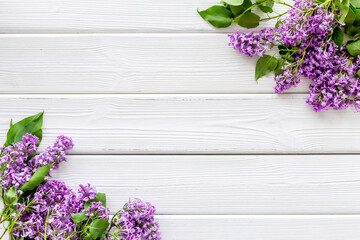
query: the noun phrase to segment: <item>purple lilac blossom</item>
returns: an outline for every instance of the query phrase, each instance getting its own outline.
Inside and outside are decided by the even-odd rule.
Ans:
[[[264,29],[257,33],[253,31],[249,33],[241,33],[237,32],[227,35],[230,37],[230,41],[229,45],[233,46],[233,48],[250,57],[257,56],[262,56],[270,49],[272,44],[276,41],[276,28],[270,28],[268,29]]]
[[[66,239],[72,232],[76,230],[77,225],[72,221],[70,217],[72,213],[76,212],[78,201],[76,194],[62,182],[56,181],[48,181],[48,182],[38,187],[33,199],[27,208],[27,211],[21,215],[13,230],[13,234],[18,237],[29,238],[39,240],[44,238],[45,228],[48,237],[45,239]]]
[[[22,137],[22,141],[9,146],[1,148],[0,163],[4,171],[0,172],[1,176],[1,186],[5,191],[12,186],[14,186],[18,189],[25,183],[30,180],[31,177],[38,168],[54,163],[52,170],[58,167],[60,162],[66,161],[65,155],[69,153],[67,152],[74,147],[71,138],[63,136],[59,136],[53,146],[54,147],[48,147],[45,152],[38,155],[29,160],[28,159],[31,155],[36,153],[39,140],[36,136],[30,134],[26,134]]]
[[[71,150],[74,146],[71,138],[61,135],[62,136],[58,136],[56,141],[53,145],[52,147],[47,147],[44,152],[36,156],[29,161],[29,165],[34,169],[36,170],[42,166],[44,166],[48,165],[52,163],[55,163],[52,168],[52,170],[58,168],[59,164],[60,163],[66,161],[65,155],[68,154],[69,150]]]
[[[109,217],[109,209],[104,207],[102,204],[102,202],[91,202],[90,208],[86,209],[85,214],[86,216],[94,218],[99,218],[107,220]]]
[[[314,36],[326,36],[334,27],[339,25],[334,19],[334,13],[325,11],[320,5],[316,4],[311,0],[303,1],[305,0],[295,0],[294,7],[288,10],[288,16],[283,20],[281,22],[278,28],[278,31],[280,35],[281,42],[288,46],[296,46],[299,41],[308,41]]]
[[[295,47],[296,51],[291,56],[295,59],[291,62],[286,61],[282,69],[282,73],[275,77],[276,86],[274,88],[276,93],[282,93],[287,90],[300,84],[300,75],[309,78],[312,82],[309,87],[309,96],[306,101],[317,112],[333,109],[339,110],[344,109],[350,106],[354,106],[356,111],[360,111],[360,79],[353,76],[360,70],[360,57],[353,58],[349,55],[344,47],[340,48],[331,40],[334,28],[343,26],[345,24],[337,22],[331,8],[326,10],[322,4],[315,4],[313,0],[294,0],[293,8],[290,8],[285,19],[281,20],[277,29],[262,30],[258,33],[242,33],[236,32],[230,36],[230,44],[237,50],[248,56],[262,56],[273,46],[277,44],[282,44],[290,48]]]
[[[274,88],[275,92],[280,94],[289,89],[292,87],[295,87],[299,85],[301,81],[300,76],[297,71],[296,66],[287,62],[286,62],[282,68],[283,72],[283,73],[276,76],[275,79],[276,85]]]
[[[38,137],[34,136],[30,134],[27,134],[22,137],[22,141],[6,147],[1,147],[1,151],[0,160],[1,167],[5,171],[0,172],[1,178],[1,185],[4,190],[5,191],[12,186],[14,186],[18,189],[25,183],[30,179],[33,173],[33,169],[27,165],[27,160],[30,155],[35,153],[37,149],[37,144],[39,141]]]
[[[39,186],[33,198],[27,207],[25,212],[19,218],[13,230],[13,235],[19,238],[26,237],[37,240],[44,239],[45,228],[47,235],[47,239],[54,240],[66,240],[69,236],[73,240],[79,239],[79,236],[75,235],[77,226],[71,219],[71,214],[84,211],[84,203],[89,200],[94,198],[97,192],[90,185],[80,186],[76,195],[76,192],[69,188],[62,182],[53,180],[55,181],[49,181],[44,184]],[[108,208],[103,212],[103,216],[108,213]],[[92,210],[96,210],[94,207]]]
[[[124,207],[115,217],[113,223],[117,229],[114,233],[125,240],[161,240],[158,223],[154,217],[156,210],[154,206],[147,202],[143,202],[139,199],[130,200]]]

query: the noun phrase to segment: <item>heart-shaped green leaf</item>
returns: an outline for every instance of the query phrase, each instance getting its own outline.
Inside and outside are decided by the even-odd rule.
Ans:
[[[218,28],[223,28],[227,27],[231,25],[233,20],[232,19],[233,16],[231,12],[226,7],[222,6],[213,6],[203,11],[198,11],[199,15],[205,20],[207,21],[215,27]]]
[[[235,6],[239,6],[243,4],[244,0],[224,0],[222,1],[230,5]]]
[[[238,16],[245,12],[245,10],[246,10],[252,6],[252,4],[251,0],[244,0],[243,4],[239,6],[234,6],[230,5],[230,9],[234,16]]]
[[[360,8],[360,0],[350,0],[351,5],[355,7],[356,8]]]
[[[10,188],[6,191],[4,201],[5,199],[5,204],[8,206],[10,206],[16,203],[17,203],[18,199],[17,190],[15,187],[16,186],[14,186]]]
[[[23,136],[27,133],[33,134],[39,138],[39,144],[42,138],[42,132],[43,116],[44,112],[41,112],[33,116],[28,117],[14,124],[13,124],[11,120],[10,127],[10,128],[7,133],[7,139],[4,145],[7,146],[11,145],[20,141],[21,141]]]
[[[359,69],[355,76],[359,78],[360,78],[360,71]]]
[[[256,81],[260,78],[275,70],[278,64],[278,62],[276,58],[272,56],[266,55],[265,55],[262,57],[257,61],[255,73],[255,77]]]
[[[89,226],[87,235],[86,236],[84,239],[91,239],[93,240],[98,238],[102,236],[102,235],[107,229],[109,225],[109,223],[107,220],[103,219],[96,219],[92,222],[91,226]]]
[[[239,25],[246,28],[254,28],[258,26],[259,26],[260,17],[257,15],[253,13],[249,12],[246,12],[241,15],[235,18],[234,21]]]
[[[272,1],[268,1],[266,2],[265,2],[262,4],[258,6],[260,10],[264,12],[265,13],[272,13],[273,11],[274,2]],[[258,0],[257,3],[260,3],[264,1],[262,1],[258,2],[260,1]]]
[[[353,56],[359,56],[360,54],[360,40],[355,41],[351,42],[346,45],[348,52]]]
[[[333,0],[333,5],[334,3],[335,8],[339,8],[339,9],[342,14],[340,18],[339,19],[340,22],[344,22],[345,19],[349,11],[350,7],[350,0]]]
[[[22,191],[30,191],[34,189],[41,183],[42,183],[45,178],[48,174],[50,170],[54,163],[51,164],[46,166],[44,166],[39,168],[33,175],[28,182],[27,182],[19,189]]]
[[[341,28],[335,28],[333,33],[332,35],[332,39],[339,48],[343,45],[344,40],[345,36],[345,34]]]
[[[279,60],[278,58],[278,63],[276,68],[274,70],[275,76],[277,76],[283,73],[285,71],[283,70],[282,69],[282,68],[285,64],[286,60],[285,62],[285,59],[281,58]]]
[[[79,226],[81,226],[82,223],[88,219],[88,216],[85,215],[85,212],[79,212],[81,213],[71,214],[71,217],[74,223],[75,223]]]

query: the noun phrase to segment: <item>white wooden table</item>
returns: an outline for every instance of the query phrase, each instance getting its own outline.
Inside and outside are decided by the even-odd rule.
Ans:
[[[305,103],[307,83],[285,95],[274,95],[272,76],[266,77],[256,84],[253,76],[256,59],[250,59],[240,55],[227,46],[227,30],[216,30],[201,19],[196,12],[197,8],[204,9],[218,1],[212,0],[131,0],[0,0],[0,130],[2,142],[11,118],[17,120],[45,109],[44,138],[42,149],[52,143],[58,133],[73,136],[76,146],[68,163],[62,165],[54,177],[65,180],[71,186],[89,182],[97,186],[98,191],[107,192],[112,212],[121,207],[129,197],[138,197],[151,202],[157,206],[164,240],[359,240],[360,234],[360,113],[356,114],[351,110],[337,112],[315,113]]]

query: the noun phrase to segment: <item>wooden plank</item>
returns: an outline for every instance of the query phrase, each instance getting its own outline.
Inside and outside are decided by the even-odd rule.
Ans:
[[[271,155],[259,156],[239,156],[219,155],[213,156],[195,155],[191,156],[169,155],[121,155],[116,156],[100,155],[71,155],[66,163],[62,164],[59,169],[52,173],[54,178],[65,182],[70,186],[76,188],[80,183],[84,184],[88,182],[97,187],[98,191],[107,193],[108,205],[112,213],[116,212],[128,199],[137,197],[154,204],[157,208],[159,214],[351,214],[360,213],[360,180],[360,155],[323,155],[311,156],[307,155],[299,156],[294,155],[288,156]]]
[[[302,240],[306,239],[329,240],[357,240],[360,233],[360,217],[358,216],[260,216],[256,217],[252,216],[160,216],[160,221],[163,240],[170,240],[197,239],[217,240],[221,239],[230,240]]]
[[[100,0],[79,0],[75,1],[67,0],[39,0],[35,1],[19,0],[0,0],[0,7],[1,11],[0,18],[0,28],[2,33],[36,33],[83,32],[188,32],[211,32],[230,31],[227,29],[223,30],[216,29],[204,21],[197,13],[197,9],[202,10],[220,2],[216,0],[186,0],[172,1],[160,0],[156,1],[144,0],[135,0],[124,3],[123,1],[113,0],[102,1]],[[286,10],[286,7],[277,7],[277,11],[282,12]],[[264,26],[273,26],[274,22],[262,24]],[[266,18],[266,15],[262,13],[262,17]]]
[[[240,239],[249,240],[302,240],[307,239],[330,240],[357,240],[360,233],[360,216],[357,215],[353,216],[337,215],[333,216],[192,216],[172,216],[167,215],[163,216],[157,216],[160,226],[161,235],[163,240],[203,239],[210,240],[236,240]],[[4,235],[4,240],[8,240],[8,236]]]
[[[360,115],[351,110],[322,113],[315,113],[305,102],[306,96],[301,94],[280,96],[272,95],[205,95],[150,95],[59,95],[0,95],[0,132],[3,139],[11,117],[16,121],[29,115],[45,110],[46,114],[44,128],[44,145],[48,144],[59,134],[66,134],[73,137],[77,146],[74,153],[79,154],[237,154],[268,154],[279,153],[283,154],[294,153],[360,153],[360,127],[358,123],[360,119]]]
[[[3,93],[274,93],[273,89],[274,83],[272,74],[256,83],[254,77],[256,59],[248,58],[233,50],[228,44],[229,38],[224,34],[137,34],[63,35],[0,35],[0,83]],[[295,92],[305,92],[308,84],[304,83],[302,88],[297,88]]]

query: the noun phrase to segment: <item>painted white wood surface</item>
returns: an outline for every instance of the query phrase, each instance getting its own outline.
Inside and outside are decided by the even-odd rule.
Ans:
[[[240,28],[215,29],[198,16],[196,9],[204,9],[219,1],[213,0],[148,1],[90,0],[0,0],[0,62],[0,140],[4,142],[4,137],[10,118],[17,120],[42,110],[46,111],[42,149],[53,141],[57,134],[65,134],[73,137],[76,145],[72,157],[53,175],[72,186],[90,181],[100,190],[108,193],[109,205],[112,210],[119,209],[129,197],[140,197],[157,205],[164,240],[190,239],[199,240],[264,240],[356,240],[360,233],[360,215],[360,154],[360,117],[351,110],[337,112],[315,113],[305,104],[306,93],[308,82],[284,96],[273,95],[273,76],[268,76],[256,84],[253,77],[256,60],[242,56],[229,48],[227,33]],[[271,26],[271,22],[261,26]],[[317,155],[329,153],[337,155]]]
[[[257,84],[254,77],[256,58],[248,58],[235,51],[228,44],[229,40],[226,34],[80,34],[59,34],[36,35],[30,34],[0,35],[0,81],[2,92],[9,93],[274,93],[273,88],[274,84],[273,75],[266,76]],[[293,90],[296,92],[306,92],[309,82],[305,81],[302,86]]]
[[[360,153],[360,114],[355,113],[351,110],[338,112],[316,113],[305,102],[306,95],[299,94],[278,96],[265,94],[253,95],[212,94],[206,95],[169,95],[165,94],[151,95],[116,95],[0,95],[1,136],[3,137],[8,126],[10,116],[17,120],[41,110],[46,110],[46,120],[44,124],[44,144],[48,144],[59,134],[66,134],[72,136],[77,144],[74,153],[79,154],[242,154],[279,153],[283,154],[292,153],[302,154],[311,153]]]
[[[198,216],[194,215],[178,216],[161,215],[156,217],[160,223],[163,240],[180,240],[189,239],[200,240],[204,239],[209,240],[237,240],[241,239],[248,240],[302,240],[306,239],[329,240],[357,240],[360,233],[360,215],[318,216],[303,215],[299,216],[276,216],[272,215],[252,216],[223,215],[217,216]],[[6,235],[3,240],[9,240]]]
[[[278,156],[272,155],[232,156],[218,155],[214,156],[206,155],[151,155],[120,155],[116,156],[92,155],[69,156],[68,162],[62,164],[60,168],[52,173],[53,177],[66,182],[69,186],[77,187],[80,183],[84,184],[88,182],[97,187],[98,191],[107,193],[109,206],[113,214],[130,198],[139,197],[154,204],[157,208],[159,214],[171,215],[198,214],[204,215],[215,214],[239,214],[243,215],[266,214],[360,214],[360,155],[330,155]]]
[[[5,33],[32,33],[85,32],[196,32],[212,32],[229,31],[229,29],[216,29],[201,19],[197,12],[197,9],[203,10],[221,1],[215,0],[183,0],[173,1],[159,0],[155,1],[147,0],[135,0],[131,1],[115,0],[46,0],[28,1],[30,0],[0,0],[0,32]],[[283,12],[286,8],[279,6],[278,11]],[[270,22],[262,24],[264,26],[271,26]]]
[[[317,240],[358,240],[360,232],[360,216],[159,216],[160,222],[163,232],[163,240],[201,239],[212,240],[237,240],[241,239],[248,240],[302,240],[306,239]]]

